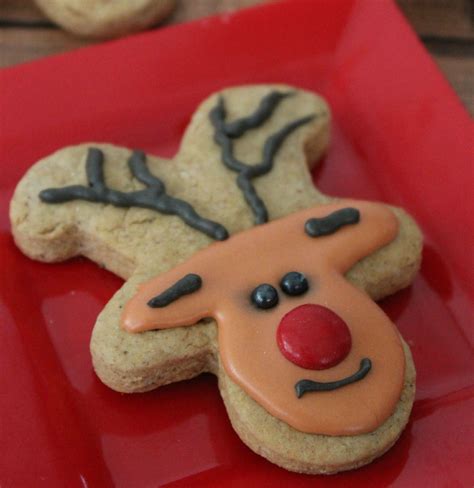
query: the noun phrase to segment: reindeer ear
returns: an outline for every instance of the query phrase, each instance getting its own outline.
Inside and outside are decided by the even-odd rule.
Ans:
[[[201,319],[210,316],[210,303],[207,302],[206,283],[201,273],[186,273],[185,266],[178,267],[139,286],[138,291],[126,305],[121,320],[122,327],[130,332],[139,332],[147,330],[169,328],[192,325]]]
[[[305,223],[305,233],[312,238],[325,241],[323,247],[326,258],[331,266],[344,273],[350,269],[356,262],[381,248],[392,241],[398,233],[398,221],[393,212],[384,205],[366,202],[346,202],[351,205],[342,207],[322,217],[308,219]]]

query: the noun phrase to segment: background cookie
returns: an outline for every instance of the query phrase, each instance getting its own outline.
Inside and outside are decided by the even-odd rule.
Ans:
[[[12,203],[11,214],[15,239],[24,252],[37,259],[48,261],[60,260],[78,254],[86,255],[125,278],[133,276],[109,303],[98,319],[91,344],[95,367],[102,380],[118,391],[144,391],[169,382],[191,377],[203,371],[218,372],[215,323],[209,319],[194,327],[130,335],[118,327],[122,306],[135,292],[137,284],[174,266],[211,242],[209,237],[185,225],[180,219],[137,208],[123,209],[90,202],[74,201],[59,205],[38,203],[38,193],[46,188],[85,183],[84,164],[89,146],[100,147],[105,157],[105,179],[111,187],[128,192],[143,187],[131,178],[126,166],[131,151],[104,145],[90,144],[62,150],[37,164],[20,183]],[[274,170],[254,182],[273,219],[330,199],[313,188],[306,163],[319,157],[326,147],[328,139],[328,111],[323,101],[309,93],[300,91],[282,102],[268,123],[236,143],[236,152],[245,162],[258,159],[264,140],[286,121],[312,113],[318,116],[291,135],[291,144],[284,144],[277,155]],[[232,234],[253,224],[253,216],[235,185],[235,175],[220,163],[220,151],[213,141],[213,130],[209,120],[209,113],[218,101],[214,95],[202,104],[185,134],[181,148],[173,163],[148,156],[150,171],[164,180],[169,193],[188,200],[200,214],[223,223]],[[418,268],[421,243],[420,234],[411,219],[402,211],[396,210],[400,225],[398,237],[390,244],[355,265],[348,273],[349,280],[378,299],[407,285]],[[383,453],[397,438],[406,421],[412,400],[413,378],[408,360],[405,388],[399,407],[404,414],[395,414],[386,428],[390,435],[377,437],[376,448],[356,450],[357,457],[312,462],[311,468],[303,458],[293,458],[301,446],[292,428],[285,453],[277,452],[274,446],[280,443],[275,424],[269,427],[272,433],[258,452],[289,469],[307,472],[330,472],[360,465]],[[282,86],[260,86],[230,89],[223,92],[230,121],[251,113],[269,90],[291,90]],[[257,443],[250,438],[248,424],[232,412],[240,391],[227,386],[230,380],[220,372],[220,385],[234,425],[251,447],[257,450]],[[250,401],[247,406],[250,420],[259,416],[259,406]],[[309,442],[324,446],[319,436],[311,435]],[[271,424],[273,418],[264,412]]]
[[[105,0],[35,0],[36,3],[47,16],[65,29],[79,36],[95,38],[109,38],[116,37],[147,28],[157,23],[169,15],[175,6],[175,0],[136,0],[132,1],[120,0],[109,1]]]

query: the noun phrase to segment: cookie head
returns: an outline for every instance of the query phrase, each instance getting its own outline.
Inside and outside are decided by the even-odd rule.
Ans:
[[[302,432],[332,435],[351,435],[373,431],[391,415],[400,396],[404,375],[404,354],[398,333],[390,321],[371,299],[344,279],[344,273],[360,259],[392,241],[397,233],[397,221],[392,212],[381,205],[358,202],[345,202],[307,209],[280,220],[249,230],[199,252],[185,263],[142,285],[126,306],[122,319],[122,327],[131,332],[191,325],[206,317],[213,317],[217,320],[220,361],[229,376],[270,413]]]

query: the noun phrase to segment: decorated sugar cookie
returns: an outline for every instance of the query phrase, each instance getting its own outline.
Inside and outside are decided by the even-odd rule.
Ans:
[[[251,449],[286,469],[307,473],[332,473],[361,466],[381,455],[394,444],[408,420],[414,398],[415,372],[410,352],[396,328],[374,301],[409,285],[420,265],[421,235],[413,220],[402,210],[373,202],[338,199],[322,195],[312,184],[309,169],[328,148],[330,115],[326,102],[315,94],[283,85],[262,85],[231,88],[210,96],[196,111],[174,159],[165,160],[137,151],[94,142],[62,149],[33,166],[17,187],[11,206],[12,229],[18,246],[31,258],[51,262],[83,254],[127,280],[98,317],[90,344],[95,370],[104,383],[120,392],[142,392],[209,371],[218,376],[220,390],[234,429]]]

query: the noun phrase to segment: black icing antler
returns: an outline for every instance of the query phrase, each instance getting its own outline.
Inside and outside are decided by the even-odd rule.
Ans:
[[[243,193],[245,199],[253,211],[256,224],[268,222],[268,213],[265,205],[258,195],[250,179],[266,174],[272,169],[275,155],[288,135],[298,128],[314,119],[314,115],[310,115],[291,122],[270,136],[264,144],[262,162],[255,165],[248,165],[235,158],[233,152],[233,139],[241,136],[248,130],[258,127],[268,119],[282,99],[292,95],[292,92],[272,92],[263,98],[254,113],[230,123],[225,123],[226,111],[223,98],[220,97],[217,104],[210,112],[210,118],[215,130],[214,140],[222,149],[222,160],[226,167],[238,173],[237,184]]]
[[[86,172],[89,186],[76,185],[59,188],[46,189],[40,192],[39,196],[42,201],[49,203],[60,203],[78,199],[93,202],[109,203],[118,207],[136,207],[147,208],[165,214],[178,216],[188,225],[216,240],[226,240],[229,234],[227,230],[220,224],[199,216],[190,204],[182,200],[167,195],[164,183],[158,178],[151,174],[146,164],[146,155],[140,151],[134,151],[128,161],[130,169],[134,177],[146,186],[144,189],[127,193],[111,189],[105,183],[103,171],[103,152],[96,148],[89,148],[86,163]]]

